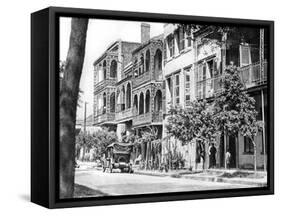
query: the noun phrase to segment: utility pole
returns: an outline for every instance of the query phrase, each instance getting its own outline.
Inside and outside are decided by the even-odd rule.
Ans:
[[[85,102],[84,105],[84,134],[86,134],[86,120],[87,116],[86,118],[87,113],[86,115],[87,109],[87,102]]]
[[[265,74],[264,73],[264,30],[262,27],[260,30],[260,80],[261,82],[264,81]],[[263,124],[262,129],[263,136],[262,137],[263,149],[264,167],[264,171],[266,171],[266,154],[265,137],[265,118],[264,107],[264,94],[263,89],[261,89],[261,93],[262,107],[262,120]]]

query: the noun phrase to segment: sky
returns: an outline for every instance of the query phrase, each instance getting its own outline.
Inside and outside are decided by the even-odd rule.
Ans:
[[[87,102],[87,116],[91,115],[93,112],[93,63],[106,49],[111,43],[119,39],[126,41],[136,42],[140,42],[141,38],[141,34],[140,29],[141,22],[129,21],[106,20],[98,19],[90,19],[89,21],[87,35],[85,53],[84,63],[80,83],[80,89],[82,90],[81,99],[81,106],[77,110],[77,119],[83,119],[84,115],[84,103]],[[65,61],[67,55],[69,43],[69,39],[71,28],[71,18],[64,17],[60,19],[60,60]],[[151,25],[150,36],[153,37],[162,33],[163,33],[163,23],[148,23]]]

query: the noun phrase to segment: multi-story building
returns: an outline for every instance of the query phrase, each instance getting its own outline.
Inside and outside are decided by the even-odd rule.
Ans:
[[[139,43],[129,42],[118,40],[110,45],[106,50],[94,63],[94,126],[105,126],[110,128],[116,131],[116,123],[115,119],[116,109],[116,84],[124,78],[122,72],[124,68],[131,60],[131,52],[140,45]]]
[[[165,91],[164,93],[162,70],[163,34],[150,39],[150,25],[142,22],[141,27],[141,43],[132,43],[119,41],[112,44],[101,57],[96,60],[94,64],[94,125],[109,127],[117,132],[117,136],[121,140],[123,135],[132,133],[134,131],[136,134],[141,135],[141,131],[147,129],[147,127],[153,127],[157,128],[159,138],[162,138],[163,114],[162,110],[164,105]],[[142,145],[140,152],[145,158],[146,146]]]
[[[165,24],[164,29],[164,67],[163,74],[165,79],[166,101],[166,107],[165,114],[167,114],[170,106],[174,106],[179,105],[183,107],[187,105],[190,100],[195,100],[195,87],[194,62],[194,54],[192,32],[186,26],[177,24]],[[185,166],[188,167],[194,166],[194,153],[195,144],[191,143],[188,145],[183,146],[178,142],[172,138],[164,139],[162,149],[163,158],[167,157],[170,151],[176,151],[180,152],[185,160]],[[163,132],[163,137],[167,137],[167,132],[165,126]],[[167,117],[163,123],[165,125],[167,122]]]
[[[258,120],[265,122],[263,132],[259,133],[255,141],[257,145],[257,167],[263,167],[266,160],[266,154],[264,150],[266,147],[266,132],[267,128],[266,124],[267,120],[266,116],[267,106],[266,102],[267,92],[266,86],[267,80],[267,62],[266,58],[267,54],[265,33],[263,29],[253,28],[240,28],[233,31],[218,31],[217,28],[210,26],[191,31],[188,26],[169,24],[165,26],[164,35],[165,47],[166,51],[164,71],[166,86],[166,106],[173,105],[178,105],[185,106],[191,100],[200,100],[205,99],[212,102],[216,93],[219,93],[222,87],[221,81],[225,67],[232,64],[240,67],[242,80],[244,83],[247,91],[256,101],[256,109],[258,113]],[[253,144],[245,137],[238,135],[238,137],[227,137],[225,145],[222,138],[218,136],[217,143],[217,167],[224,167],[225,148],[229,149],[232,155],[231,167],[249,168],[253,166]],[[183,152],[188,166],[195,166],[196,144],[192,143],[184,148],[178,143],[178,149]],[[172,144],[166,143],[166,147]]]

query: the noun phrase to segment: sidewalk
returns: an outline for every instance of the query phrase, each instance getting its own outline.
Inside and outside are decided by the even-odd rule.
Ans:
[[[214,182],[220,182],[234,184],[238,184],[250,186],[255,187],[263,187],[267,186],[267,174],[264,172],[258,171],[255,175],[254,171],[248,170],[230,169],[232,170],[216,169],[206,169],[208,170],[191,171],[185,170],[181,170],[165,172],[145,170],[135,170],[134,172],[135,174],[155,176],[162,177],[166,177],[183,178],[195,180]]]

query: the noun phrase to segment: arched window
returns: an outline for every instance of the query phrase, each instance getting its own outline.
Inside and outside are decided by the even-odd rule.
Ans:
[[[103,99],[101,94],[99,95],[98,96],[98,115],[102,114],[103,106]]]
[[[137,115],[138,111],[138,98],[136,94],[134,97],[134,100],[133,104],[134,114]]]
[[[143,114],[144,112],[144,95],[141,91],[140,95],[139,104],[139,114]]]
[[[105,81],[106,77],[106,72],[107,74],[106,67],[106,62],[104,59],[103,64],[103,78]]]
[[[126,87],[122,86],[121,95],[121,111],[125,110],[125,88]]]
[[[106,94],[104,91],[103,96],[103,102],[102,113],[105,114],[106,112]]]
[[[151,51],[147,50],[145,58],[145,70],[146,72],[149,71],[150,67],[150,52]]]
[[[156,80],[158,80],[162,79],[162,51],[158,49],[157,50],[154,57],[154,62],[155,76]]]
[[[117,64],[116,60],[112,60],[111,62],[110,69],[110,77],[115,78],[117,77]]]
[[[110,99],[110,112],[113,113],[115,112],[115,92],[113,92],[112,94],[111,92]]]
[[[139,74],[140,75],[144,73],[144,59],[143,54],[141,54],[140,61]]]
[[[134,77],[138,77],[138,64],[137,59],[135,59],[134,64],[134,69],[135,67],[134,72]]]
[[[127,85],[126,98],[126,100],[127,108],[131,108],[131,85],[129,82]]]
[[[146,91],[145,102],[145,111],[146,113],[150,112],[150,91],[148,90]]]
[[[157,112],[162,110],[162,92],[159,90],[157,90],[154,100],[154,110]]]
[[[102,69],[102,64],[99,64],[98,67],[98,82],[100,82],[104,79],[103,68]]]

